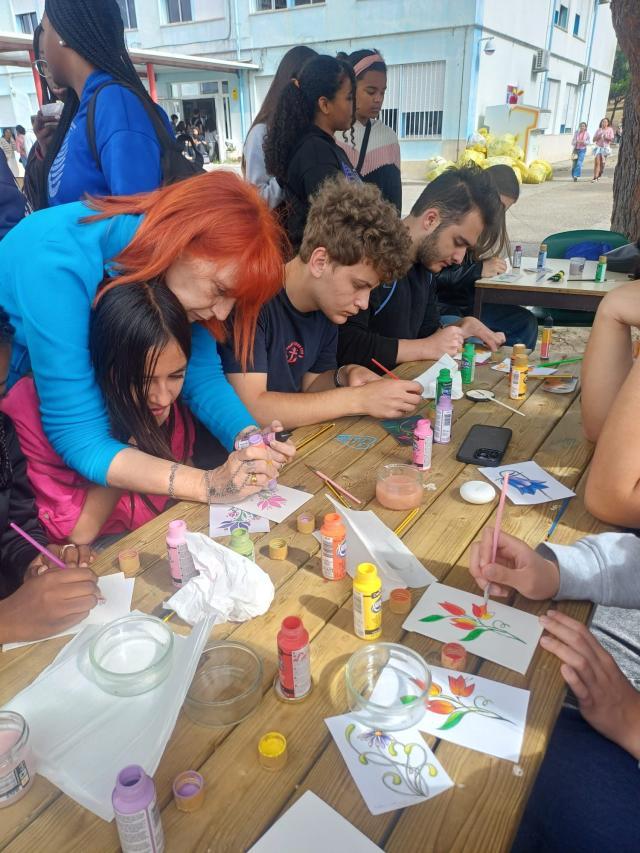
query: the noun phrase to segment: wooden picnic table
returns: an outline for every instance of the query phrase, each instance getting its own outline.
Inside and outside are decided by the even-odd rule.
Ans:
[[[168,851],[207,851],[231,853],[248,849],[305,790],[312,790],[389,853],[424,851],[509,851],[566,692],[557,660],[539,647],[525,676],[470,654],[468,671],[531,691],[525,738],[519,765],[424,736],[456,785],[428,802],[379,816],[370,815],[323,721],[326,717],[347,711],[343,669],[350,655],[364,643],[354,635],[350,579],[331,583],[322,579],[317,539],[296,532],[295,515],[255,538],[259,564],[271,575],[277,591],[269,613],[245,623],[216,626],[213,638],[232,637],[255,648],[264,663],[263,699],[255,712],[235,728],[213,729],[197,726],[182,711],[155,776]],[[488,402],[456,401],[452,444],[434,447],[433,466],[428,479],[437,489],[425,492],[421,511],[402,536],[405,543],[440,581],[466,590],[477,591],[467,570],[470,545],[495,514],[496,504],[474,506],[462,502],[458,487],[467,480],[480,478],[474,468],[455,461],[456,450],[472,424],[509,425],[514,433],[504,461],[533,459],[577,492],[553,538],[567,544],[600,528],[583,506],[584,480],[592,449],[582,435],[578,396],[544,393],[538,380],[530,380],[528,398],[519,405],[526,419]],[[305,446],[282,475],[283,483],[315,493],[303,509],[315,512],[317,520],[331,508],[313,468],[319,468],[364,500],[393,529],[407,513],[383,509],[375,500],[375,473],[380,464],[410,460],[410,448],[402,447],[371,417],[344,418]],[[30,792],[19,802],[1,813],[0,848],[14,853],[40,851],[118,851],[116,824],[103,822],[38,775]],[[208,530],[207,508],[182,502],[104,552],[94,568],[101,575],[117,570],[117,552],[131,546],[141,551],[141,568],[136,578],[133,606],[150,614],[172,592],[164,539],[169,519],[185,518],[191,530]],[[283,617],[300,614],[311,636],[312,672],[316,687],[303,703],[287,706],[275,697],[272,685],[277,666],[276,635]],[[59,638],[0,655],[0,703],[7,703],[48,665],[66,642]],[[558,505],[528,507],[506,504],[503,528],[534,546],[544,538]],[[192,768],[203,774],[207,787],[206,805],[193,815],[176,811],[170,787],[177,772]],[[403,616],[393,614],[384,605],[382,640],[403,643],[438,663],[440,643],[402,629]],[[288,738],[288,764],[276,774],[265,770],[258,763],[257,742],[269,730],[281,731]],[[499,398],[507,400],[507,377],[486,365],[477,367],[475,387],[494,388]],[[269,560],[266,544],[273,535],[283,536],[290,546],[286,562]],[[375,436],[377,444],[363,452],[335,440],[343,433]],[[588,603],[559,604],[563,611],[586,622],[591,611]],[[530,613],[542,613],[548,605],[514,596],[512,604]],[[417,376],[426,365],[411,364],[398,370],[406,377]],[[305,427],[293,435],[298,445],[319,427]],[[174,618],[169,624],[183,634],[190,629]],[[412,590],[414,603],[424,590]]]
[[[587,260],[581,280],[570,278],[570,261],[561,259],[547,259],[546,267],[550,270],[542,281],[536,281],[537,275],[535,271],[537,259],[523,257],[520,270],[510,270],[508,274],[518,274],[516,281],[499,281],[500,276],[476,280],[473,312],[475,317],[480,317],[483,304],[490,303],[531,306],[595,312],[602,298],[611,290],[630,280],[628,275],[607,270],[605,282],[599,283],[594,280],[597,262]],[[548,277],[561,270],[566,274],[563,280],[558,282],[549,281]]]

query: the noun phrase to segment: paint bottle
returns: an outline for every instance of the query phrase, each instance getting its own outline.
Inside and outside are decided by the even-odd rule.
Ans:
[[[323,577],[329,580],[339,580],[345,577],[346,571],[346,530],[338,513],[329,513],[324,516],[323,524],[320,529],[321,539],[321,560]]]
[[[443,368],[439,372],[436,382],[436,404],[442,395],[452,396],[452,382],[450,370],[447,368]]]
[[[550,316],[546,316],[542,333],[540,351],[540,358],[547,361],[550,357],[550,350],[553,328],[553,318]]]
[[[0,716],[0,808],[10,806],[22,798],[30,788],[35,776],[34,762],[29,744],[29,728],[25,719],[20,714],[9,711],[1,711]]]
[[[121,770],[117,777],[115,787],[112,794],[112,800],[122,853],[162,853],[165,847],[164,836],[159,811],[157,806],[155,785],[152,778],[146,774],[143,768],[137,765],[130,765]]]
[[[381,583],[376,566],[370,563],[360,563],[357,568],[353,584],[353,598],[354,630],[356,635],[362,639],[378,639],[381,635],[382,613]]]
[[[598,257],[598,262],[595,275],[595,281],[599,283],[604,282],[606,278],[607,264],[607,259],[606,255],[602,255]]]
[[[526,346],[522,343],[517,343],[513,345],[511,354],[512,358],[522,355],[526,355]]]
[[[453,407],[451,398],[443,395],[437,405],[436,410],[436,416],[434,434],[434,441],[439,444],[445,444],[450,442],[451,438]]]
[[[520,269],[522,261],[523,254],[523,250],[521,245],[516,245],[513,255],[512,264],[512,269]]]
[[[433,435],[431,427],[431,423],[429,419],[421,419],[417,421],[413,434],[413,454],[412,458],[413,464],[420,470],[425,471],[431,469],[432,453]]]
[[[255,548],[247,530],[242,527],[232,531],[228,547],[235,552],[255,562]]]
[[[166,539],[171,577],[174,587],[181,587],[197,574],[193,558],[188,548],[186,540],[187,525],[185,521],[179,519],[169,523],[167,539]]]
[[[461,375],[462,383],[466,385],[470,384],[473,382],[475,375],[475,346],[473,342],[469,342],[464,344],[462,352],[461,363]]]
[[[525,398],[526,394],[527,380],[529,368],[528,359],[526,355],[519,355],[511,359],[511,369],[509,383],[509,397],[513,400],[521,400]]]
[[[296,616],[289,616],[283,620],[277,636],[279,685],[282,696],[288,699],[300,699],[307,695],[311,689],[310,655],[309,646],[309,635],[300,618]]]
[[[543,243],[540,246],[538,255],[537,264],[537,270],[541,271],[545,269],[547,258],[547,244]]]

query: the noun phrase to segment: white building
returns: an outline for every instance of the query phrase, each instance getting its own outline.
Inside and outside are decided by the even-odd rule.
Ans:
[[[169,111],[188,117],[196,106],[215,123],[221,139],[232,141],[238,149],[283,54],[295,44],[306,44],[323,53],[374,47],[382,52],[390,69],[384,118],[396,128],[401,141],[403,161],[422,161],[435,153],[453,157],[471,132],[486,122],[497,132],[514,127],[532,138],[532,151],[551,160],[567,159],[570,147],[568,137],[583,119],[593,133],[606,109],[616,43],[608,0],[344,0],[119,0],[126,26],[129,49],[140,48],[248,62],[258,66],[258,70],[184,71],[156,69],[158,99]],[[36,101],[29,72],[14,70],[0,75],[0,124],[26,123]],[[28,30],[41,14],[44,0],[0,0],[0,31]],[[507,107],[508,95],[519,100],[516,113]]]

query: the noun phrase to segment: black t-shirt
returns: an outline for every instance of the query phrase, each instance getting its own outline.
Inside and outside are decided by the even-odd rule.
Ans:
[[[287,209],[285,216],[285,226],[295,253],[300,247],[309,209],[309,198],[320,186],[326,178],[340,174],[352,181],[360,181],[360,178],[351,165],[347,156],[337,143],[333,137],[314,125],[302,138],[294,150],[288,167],[284,190]]]
[[[337,328],[321,311],[300,312],[293,305],[283,290],[262,308],[258,321],[254,343],[253,363],[248,369],[249,373],[267,373],[267,390],[287,393],[301,391],[302,379],[306,373],[322,373],[336,368]],[[232,343],[218,346],[225,373],[240,373],[243,369],[234,357]]]
[[[399,339],[411,340],[428,337],[440,328],[440,314],[438,308],[434,275],[421,264],[417,263],[409,271],[406,276],[390,284],[381,285],[372,291],[368,309],[351,318],[339,331],[338,361],[340,365],[352,363],[364,365],[372,369],[371,357],[388,367],[396,365]]]

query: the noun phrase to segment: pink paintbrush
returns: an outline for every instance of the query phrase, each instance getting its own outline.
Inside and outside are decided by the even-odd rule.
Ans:
[[[16,524],[11,521],[9,526],[13,529],[41,553],[57,566],[61,568],[66,568],[66,564],[52,553],[52,552],[38,542]]]
[[[507,490],[509,481],[510,473],[506,472],[503,476],[503,482],[496,517],[496,521],[493,534],[491,562],[495,563],[497,555],[498,543]],[[489,582],[484,589],[484,602],[487,603],[490,593],[491,584]]]
[[[353,501],[357,504],[361,504],[362,500],[359,499],[353,495],[337,483],[324,474],[318,470],[314,470],[314,473],[326,482],[332,486],[348,498]]]

